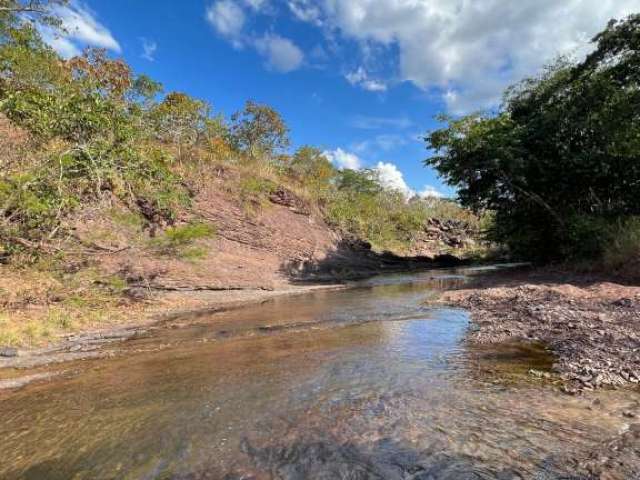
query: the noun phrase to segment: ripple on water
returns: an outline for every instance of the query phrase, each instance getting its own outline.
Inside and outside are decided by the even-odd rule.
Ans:
[[[457,277],[433,280],[433,274],[387,278],[360,284],[359,288],[274,301],[259,307],[218,315],[191,328],[167,332],[131,343],[134,348],[169,343],[172,348],[106,361],[86,362],[73,377],[0,396],[0,479],[145,479],[149,478],[420,479],[558,478],[563,471],[555,460],[559,454],[584,451],[624,426],[618,411],[628,398],[624,392],[601,392],[580,398],[566,397],[547,382],[530,380],[529,369],[548,370],[551,360],[541,346],[470,347],[463,340],[468,324],[467,314],[461,310],[424,308],[423,301],[433,290],[461,280]]]

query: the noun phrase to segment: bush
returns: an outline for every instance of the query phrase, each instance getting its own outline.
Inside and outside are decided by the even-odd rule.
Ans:
[[[194,251],[186,248],[191,246],[198,240],[215,236],[216,230],[213,225],[205,222],[195,221],[185,225],[167,228],[161,235],[150,242],[152,248],[156,249],[160,254],[180,256],[185,255],[189,258]]]
[[[640,261],[640,217],[631,217],[625,221],[617,223],[610,233],[608,242],[604,245],[603,262],[606,269],[617,271],[624,271],[638,275],[638,268]]]

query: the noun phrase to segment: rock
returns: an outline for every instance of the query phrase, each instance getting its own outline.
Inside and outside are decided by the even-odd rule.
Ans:
[[[9,358],[16,357],[20,354],[16,348],[8,347],[0,347],[0,357],[5,357]]]
[[[633,302],[631,299],[627,298],[622,298],[613,302],[613,305],[621,307],[629,307],[633,306]]]
[[[151,295],[149,289],[140,287],[132,287],[125,290],[125,295],[132,300],[136,300],[140,301],[149,299]]]
[[[622,413],[623,417],[628,418],[636,418],[636,413],[632,411],[625,411]]]

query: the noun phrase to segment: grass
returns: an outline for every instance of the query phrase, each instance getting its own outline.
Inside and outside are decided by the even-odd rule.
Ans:
[[[206,256],[206,250],[193,246],[198,240],[215,237],[216,229],[212,224],[200,221],[194,221],[184,225],[168,228],[158,237],[153,239],[149,242],[152,249],[162,255],[191,259],[192,260]]]
[[[68,333],[87,326],[99,326],[120,321],[128,316],[130,307],[123,304],[121,294],[127,282],[117,276],[105,275],[90,267],[75,274],[67,275],[58,274],[51,270],[2,268],[1,289],[12,293],[2,297],[0,319],[0,346],[39,346],[55,339],[62,334]],[[11,290],[6,285],[12,285]]]

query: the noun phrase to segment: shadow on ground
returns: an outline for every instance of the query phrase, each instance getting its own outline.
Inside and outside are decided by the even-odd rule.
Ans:
[[[423,270],[437,268],[455,267],[469,264],[471,262],[452,255],[445,254],[432,257],[421,256],[411,257],[398,256],[390,252],[379,253],[374,251],[369,243],[357,240],[343,239],[337,245],[323,260],[317,261],[305,260],[289,261],[281,265],[281,272],[288,276],[292,282],[323,282],[353,280],[367,278],[377,274]]]

